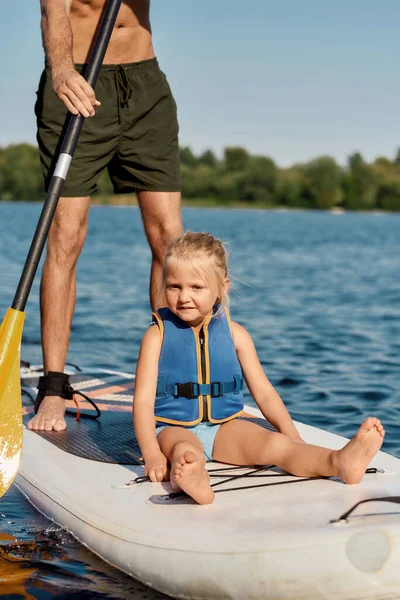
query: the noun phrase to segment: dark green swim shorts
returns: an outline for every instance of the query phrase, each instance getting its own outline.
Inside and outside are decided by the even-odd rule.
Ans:
[[[66,197],[89,196],[95,191],[100,174],[107,167],[115,193],[131,193],[137,190],[142,190],[171,192],[180,190],[180,173],[177,112],[176,105],[164,73],[160,70],[156,58],[125,65],[102,65],[95,88],[96,96],[101,102],[94,117],[86,118],[62,193]],[[50,71],[46,68],[42,73],[35,108],[38,129],[37,133],[41,162],[47,190],[60,146],[61,135],[65,128],[68,111],[53,91]],[[82,72],[84,65],[76,65],[77,70]]]

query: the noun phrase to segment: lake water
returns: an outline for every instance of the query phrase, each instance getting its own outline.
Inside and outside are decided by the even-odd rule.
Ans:
[[[230,243],[232,277],[235,289],[231,296],[232,318],[245,326],[252,335],[265,370],[295,419],[347,436],[353,435],[363,419],[372,413],[382,419],[387,432],[383,449],[400,457],[400,395],[399,391],[400,353],[400,215],[311,212],[307,211],[254,211],[186,208],[184,212],[185,229],[210,231]],[[69,362],[134,372],[141,338],[149,322],[150,313],[147,296],[150,257],[137,208],[92,207],[88,238],[78,267],[78,297],[69,355]],[[162,598],[103,562],[79,544],[63,530],[39,515],[13,486],[0,501],[0,595],[11,599],[90,598]],[[12,301],[40,212],[40,205],[0,203],[0,319]],[[26,310],[22,358],[33,363],[41,363],[38,298],[40,277],[38,273]]]

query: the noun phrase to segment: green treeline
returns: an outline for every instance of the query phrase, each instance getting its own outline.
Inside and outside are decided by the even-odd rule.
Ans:
[[[383,156],[368,164],[359,153],[351,155],[346,166],[339,165],[330,156],[321,156],[309,162],[295,165],[289,168],[279,168],[270,157],[250,154],[242,147],[226,147],[222,158],[217,158],[212,151],[208,150],[197,156],[187,146],[181,149],[182,193],[184,199],[195,204],[198,199],[211,201],[215,204],[224,205],[240,204],[268,208],[277,206],[286,207],[328,209],[335,207],[352,210],[377,210],[400,211],[400,149],[393,161]],[[37,146],[28,144],[15,144],[0,149],[0,200],[36,201],[45,199]],[[99,195],[106,197],[112,195],[112,188],[106,171],[99,181]]]

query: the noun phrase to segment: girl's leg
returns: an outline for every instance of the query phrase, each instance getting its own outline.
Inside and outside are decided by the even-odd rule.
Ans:
[[[334,450],[290,440],[286,435],[268,431],[254,423],[238,419],[229,422],[222,425],[217,433],[214,445],[213,456],[214,460],[231,464],[243,465],[266,464],[275,464],[288,472],[298,476],[314,477],[319,476],[338,476],[346,483],[358,483],[362,478],[368,465],[383,443],[384,431],[381,421],[371,416],[364,421],[355,437],[340,450]]]
[[[170,477],[171,484],[174,489],[179,489],[184,491],[200,504],[208,504],[212,502],[214,498],[214,493],[210,485],[210,480],[208,472],[205,467],[206,461],[204,454],[203,447],[200,441],[193,433],[184,428],[176,426],[166,427],[159,435],[158,440],[161,450],[171,464]]]

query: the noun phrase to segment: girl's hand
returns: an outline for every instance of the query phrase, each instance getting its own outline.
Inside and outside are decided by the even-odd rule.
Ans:
[[[169,474],[168,461],[164,455],[161,451],[153,456],[148,457],[145,461],[145,475],[149,478],[151,482],[159,482],[168,480]]]

